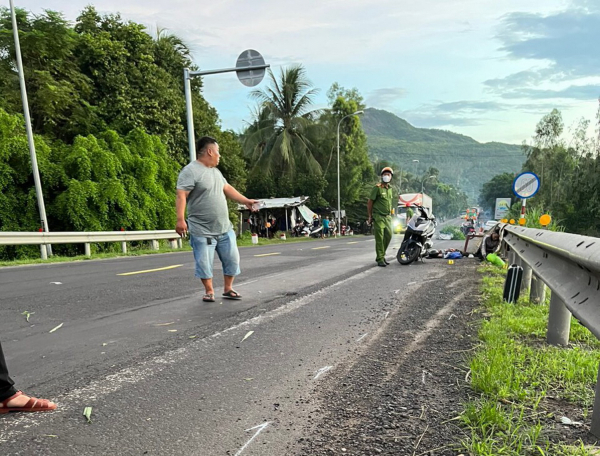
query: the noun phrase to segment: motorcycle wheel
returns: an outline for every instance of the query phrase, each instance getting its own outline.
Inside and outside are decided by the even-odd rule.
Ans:
[[[401,265],[407,265],[415,261],[420,255],[421,249],[418,245],[414,244],[405,251],[398,250],[397,259]]]

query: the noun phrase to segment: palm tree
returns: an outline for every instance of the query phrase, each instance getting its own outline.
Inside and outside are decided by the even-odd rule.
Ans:
[[[320,111],[310,109],[317,91],[306,77],[305,69],[300,65],[294,65],[284,70],[282,69],[278,80],[269,69],[270,87],[264,90],[254,90],[251,95],[260,103],[253,116],[254,118],[244,133],[244,148],[251,165],[267,174],[285,175],[293,177],[297,169],[304,172],[321,173],[321,168],[312,152],[321,128],[315,121]]]

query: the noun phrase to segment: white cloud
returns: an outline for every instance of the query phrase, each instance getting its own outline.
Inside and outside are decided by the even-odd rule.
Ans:
[[[405,0],[306,0],[223,0],[215,2],[201,2],[189,0],[93,0],[99,13],[120,12],[124,18],[143,23],[151,29],[163,28],[180,37],[190,46],[196,62],[202,68],[231,67],[241,51],[249,47],[260,51],[276,72],[279,66],[300,63],[305,65],[309,76],[322,91],[316,104],[323,105],[327,88],[336,80],[346,87],[358,87],[369,105],[404,113],[417,124],[450,127],[484,140],[512,140],[532,131],[537,121],[536,105],[542,110],[556,99],[553,92],[566,91],[569,86],[593,86],[596,82],[581,79],[598,63],[597,53],[588,51],[593,41],[581,43],[574,56],[551,45],[562,36],[569,36],[570,18],[593,15],[600,11],[599,0],[574,0],[569,9],[564,9],[565,0],[465,0],[458,2],[443,0],[422,0],[416,3]],[[206,99],[218,108],[225,127],[237,129],[242,125],[241,119],[248,118],[248,89],[238,84],[233,74],[205,78]],[[45,8],[63,11],[72,21],[90,0],[20,0],[20,6],[38,12]],[[509,91],[528,87],[542,92],[525,93],[531,100],[518,101],[501,96]],[[568,104],[560,100],[566,110],[578,115],[590,112],[589,106],[575,101]],[[580,80],[561,82],[562,74],[577,70]],[[536,44],[534,37],[540,37],[544,43]],[[561,20],[553,27],[555,15]],[[530,34],[519,33],[520,26]]]
[[[398,104],[399,100],[406,97],[406,89],[398,87],[394,87],[390,88],[382,88],[376,89],[368,93],[366,97],[366,105],[384,109],[388,109],[396,107]]]

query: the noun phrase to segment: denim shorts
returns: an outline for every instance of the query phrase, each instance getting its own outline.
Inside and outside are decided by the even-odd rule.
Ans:
[[[213,264],[215,249],[220,259],[223,267],[223,274],[229,276],[236,276],[240,274],[240,258],[237,246],[235,232],[232,230],[224,234],[217,236],[208,238],[206,237],[190,235],[190,243],[192,247],[195,260],[195,277],[202,279],[211,279],[213,276]]]

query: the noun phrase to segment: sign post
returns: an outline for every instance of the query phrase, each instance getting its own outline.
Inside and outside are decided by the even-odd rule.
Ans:
[[[218,69],[214,70],[191,71],[187,68],[184,69],[184,85],[186,105],[188,136],[188,144],[190,157],[190,161],[196,160],[195,138],[193,122],[191,79],[195,77],[230,72],[236,72],[239,80],[242,84],[248,87],[253,87],[259,84],[264,78],[266,68],[271,67],[265,61],[260,53],[251,49],[242,52],[237,60],[235,68]]]
[[[516,196],[522,200],[522,205],[520,219],[525,219],[526,205],[526,200],[534,196],[539,191],[540,185],[540,180],[538,176],[532,172],[524,172],[516,177],[513,183],[513,191]]]

